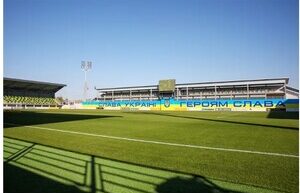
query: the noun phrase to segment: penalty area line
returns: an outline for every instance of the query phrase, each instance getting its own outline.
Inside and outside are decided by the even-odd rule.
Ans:
[[[236,152],[241,153],[256,154],[274,156],[286,157],[299,158],[299,156],[298,155],[286,154],[269,152],[265,152],[246,150],[236,149],[224,148],[216,147],[202,146],[196,145],[182,144],[165,142],[159,141],[155,141],[138,139],[130,138],[120,137],[105,135],[96,134],[80,132],[55,129],[43,127],[31,126],[26,126],[17,124],[9,123],[5,123],[3,124],[10,125],[19,126],[36,129],[43,130],[45,130],[59,132],[72,134],[89,136],[105,138],[110,139],[121,140],[137,142],[144,143],[155,144],[172,146],[181,147],[191,148],[202,149],[219,151]]]

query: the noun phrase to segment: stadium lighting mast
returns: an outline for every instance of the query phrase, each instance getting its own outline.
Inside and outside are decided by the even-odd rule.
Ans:
[[[92,62],[90,61],[81,61],[81,68],[84,72],[85,76],[84,89],[84,101],[86,101],[87,93],[88,89],[87,78],[87,71],[90,70],[91,70],[92,66]]]

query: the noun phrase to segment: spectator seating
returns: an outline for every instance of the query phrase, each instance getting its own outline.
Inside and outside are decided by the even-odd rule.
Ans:
[[[4,98],[3,103],[6,104],[17,104],[34,105],[58,105],[58,104],[54,98],[39,97],[35,97],[19,96],[13,96],[5,95]]]

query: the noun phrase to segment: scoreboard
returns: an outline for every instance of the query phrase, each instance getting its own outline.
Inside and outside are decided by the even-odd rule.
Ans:
[[[170,79],[166,80],[159,80],[159,92],[174,92],[175,88],[175,79]]]

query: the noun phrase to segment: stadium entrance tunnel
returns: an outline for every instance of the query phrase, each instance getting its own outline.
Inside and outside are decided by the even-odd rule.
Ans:
[[[29,192],[34,193],[63,193],[61,192],[83,193],[87,192],[94,193],[98,192],[107,193],[133,192],[140,193],[187,193],[185,192],[193,193],[234,192],[242,192],[238,189],[246,185],[239,185],[223,181],[208,179],[202,176],[184,173],[125,162],[101,157],[97,156],[79,153],[57,148],[6,137],[4,137],[4,192],[9,193]]]
[[[7,128],[19,126],[35,125],[53,123],[75,121],[93,119],[98,119],[109,118],[120,117],[122,116],[102,115],[77,114],[55,113],[45,113],[30,111],[4,111],[4,129]]]

